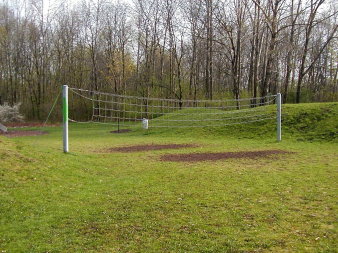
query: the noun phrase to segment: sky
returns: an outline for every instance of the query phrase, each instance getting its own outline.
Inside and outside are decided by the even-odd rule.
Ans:
[[[15,5],[24,7],[25,6],[29,4],[27,3],[34,2],[38,2],[43,3],[43,6],[44,12],[48,12],[48,10],[55,8],[62,3],[63,4],[67,3],[70,5],[68,6],[73,6],[80,2],[84,1],[91,2],[102,1],[114,3],[118,3],[118,2],[122,3],[126,3],[131,5],[133,2],[133,0],[0,0],[1,3],[7,5]]]
[[[0,0],[0,3],[2,3],[6,5],[14,5],[22,7],[23,11],[27,5],[32,2],[41,3],[43,3],[43,7],[44,13],[47,13],[56,8],[60,5],[63,4],[67,4],[68,2],[68,6],[72,6],[76,5],[76,4],[84,1],[93,3],[101,1],[105,2],[118,3],[125,3],[132,6],[135,0]],[[326,0],[324,4],[320,7],[323,9],[333,8],[336,9],[338,8],[338,1],[336,0]],[[306,0],[302,2],[304,3],[310,0]],[[291,0],[287,0],[285,1],[289,1]],[[185,0],[180,0],[183,1]]]
[[[88,3],[104,2],[109,3],[125,3],[129,5],[132,5],[135,0],[0,0],[0,5],[2,4],[6,6],[10,6],[14,7],[12,11],[15,11],[15,15],[21,16],[23,17],[27,15],[31,15],[32,14],[26,12],[26,11],[31,8],[26,8],[28,7],[30,3],[36,3],[36,5],[40,9],[39,7],[42,6],[43,8],[44,15],[44,19],[48,17],[50,13],[53,13],[53,10],[57,9],[58,7],[62,5],[72,7],[76,6],[75,5],[84,1]]]

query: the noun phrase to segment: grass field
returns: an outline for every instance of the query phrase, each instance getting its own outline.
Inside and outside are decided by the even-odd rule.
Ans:
[[[151,129],[147,131],[139,129],[123,134],[108,133],[114,128],[104,125],[70,125],[70,154],[62,154],[62,130],[58,127],[45,128],[50,134],[41,136],[10,138],[0,137],[0,252],[337,252],[337,216],[338,144],[337,140],[338,126],[338,103],[325,104],[284,105],[283,140],[280,144],[275,141],[275,122],[260,122],[232,127],[199,129]],[[185,163],[160,161],[160,155],[179,153],[267,150],[272,149],[286,150],[292,153],[271,158],[249,159],[236,159]],[[161,150],[149,152],[123,153],[109,153],[108,149],[114,147],[150,143],[163,144],[174,143],[197,144],[198,147],[173,150]]]

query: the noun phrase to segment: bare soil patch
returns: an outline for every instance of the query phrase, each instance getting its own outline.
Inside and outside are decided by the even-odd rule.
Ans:
[[[250,159],[263,158],[272,157],[279,154],[285,154],[292,153],[287,151],[279,150],[263,150],[261,151],[245,151],[235,152],[213,153],[202,153],[180,154],[170,154],[162,155],[161,157],[161,161],[187,162],[213,161],[219,160],[223,160],[235,158],[235,159],[246,158]]]
[[[10,138],[13,137],[30,136],[36,136],[48,134],[47,132],[43,131],[36,131],[30,130],[32,131],[8,131],[7,133],[1,132],[0,131],[0,135],[6,136]]]
[[[148,144],[144,145],[140,145],[130,146],[118,147],[109,149],[109,151],[114,152],[123,152],[128,153],[132,152],[147,151],[159,150],[168,149],[177,149],[186,148],[197,147],[197,145],[191,144]]]
[[[132,131],[129,129],[122,129],[118,130],[110,131],[110,133],[120,134],[121,133],[127,133]]]

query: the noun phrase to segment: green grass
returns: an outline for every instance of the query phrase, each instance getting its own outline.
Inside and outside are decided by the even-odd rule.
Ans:
[[[5,252],[337,252],[337,170],[338,166],[337,121],[338,103],[323,104],[284,105],[283,140],[280,144],[275,141],[275,127],[273,122],[259,122],[251,124],[217,128],[173,129],[152,129],[145,131],[135,127],[133,132],[118,135],[110,134],[111,127],[104,125],[88,125],[70,124],[70,154],[62,154],[61,128],[47,128],[50,135],[9,139],[0,136],[0,251]],[[160,162],[160,154],[174,153],[238,151],[280,149],[295,152],[275,159],[236,159],[213,162],[186,163]],[[194,143],[200,146],[196,148],[130,153],[107,153],[106,148],[146,143]]]

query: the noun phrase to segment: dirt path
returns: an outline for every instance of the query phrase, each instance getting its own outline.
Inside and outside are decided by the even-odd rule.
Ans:
[[[8,131],[7,133],[1,132],[0,131],[0,135],[5,136],[10,138],[13,137],[30,136],[36,136],[49,134],[47,132],[43,131],[36,131],[30,130],[32,131]]]
[[[11,123],[5,123],[6,127],[11,128],[16,128],[33,127],[44,127],[43,123],[37,122],[13,122]],[[51,127],[62,126],[59,124],[47,124],[44,126],[49,127]]]

